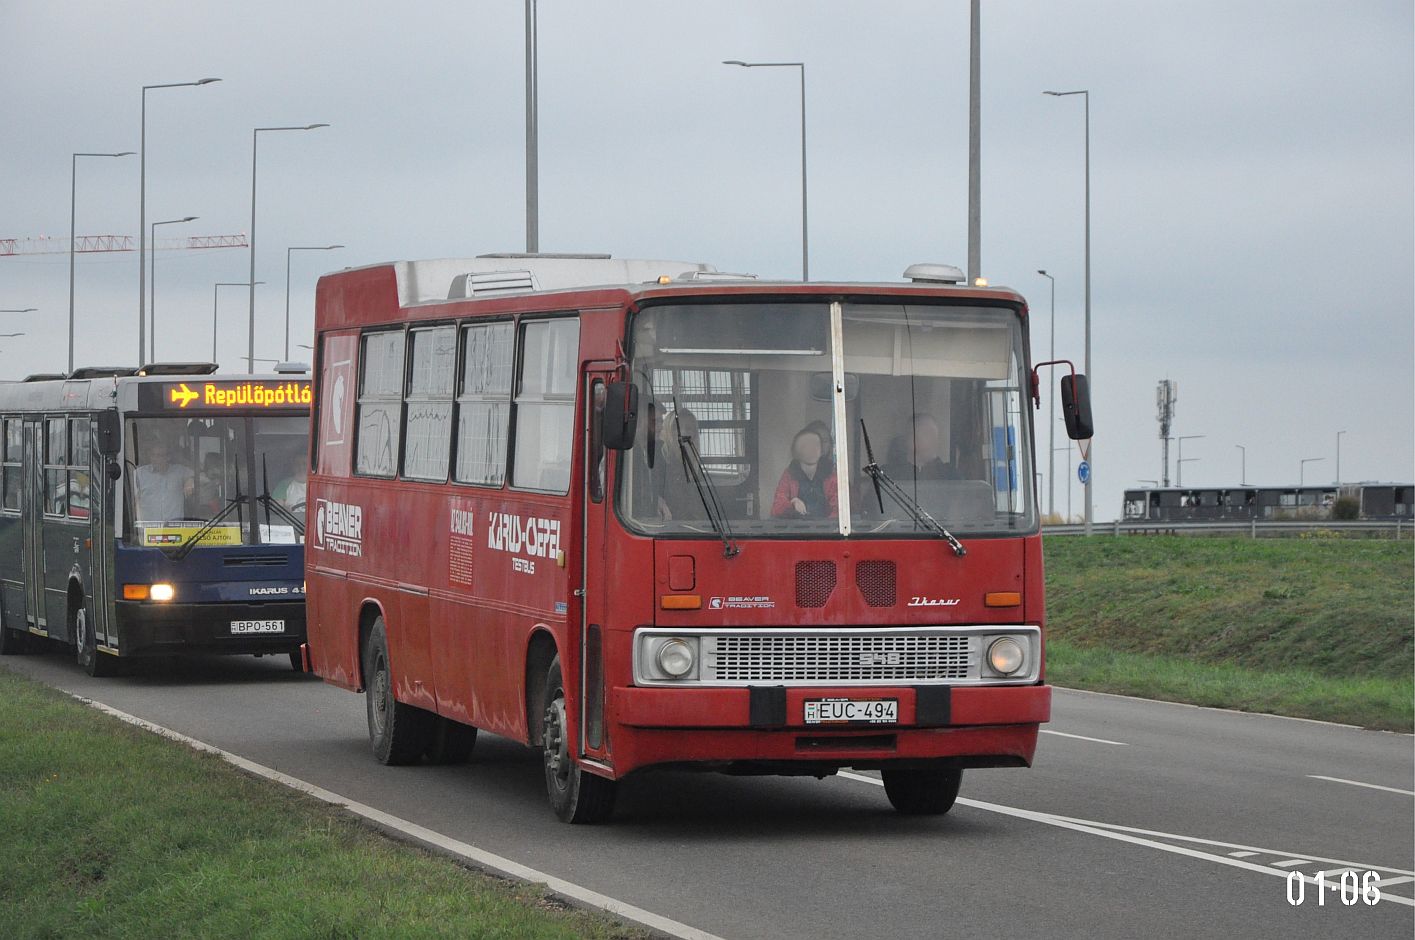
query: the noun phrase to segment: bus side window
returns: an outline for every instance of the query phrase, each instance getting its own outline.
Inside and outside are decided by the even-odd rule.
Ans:
[[[359,371],[360,377],[356,420],[357,430],[355,472],[361,475],[392,477],[396,473],[399,454],[403,389],[405,333],[401,329],[367,334],[362,337]]]
[[[517,487],[564,494],[569,488],[575,393],[577,379],[579,324],[577,318],[527,322],[523,325],[521,366],[516,399],[516,426],[512,481]]]
[[[451,441],[452,405],[456,367],[456,328],[451,326],[415,330],[410,331],[410,365],[403,434],[404,445],[403,478],[443,482],[447,479]]]
[[[45,469],[45,513],[61,515],[67,511],[67,421],[63,418],[48,418],[45,423],[46,428],[44,461]]]
[[[454,475],[458,482],[500,487],[504,482],[513,366],[513,324],[507,321],[465,326],[463,333],[463,361],[457,403],[457,441]]]
[[[606,396],[604,381],[596,378],[591,385],[592,414],[589,421],[589,452],[587,456],[589,483],[589,494],[593,503],[603,502],[605,486],[605,451],[602,422]]]
[[[23,424],[20,418],[6,418],[4,422],[3,440],[0,444],[3,448],[3,479],[3,509],[17,512],[20,508],[20,496],[23,471],[21,461],[23,438]]]
[[[91,474],[90,466],[91,450],[90,417],[85,416],[70,419],[70,439],[68,477],[66,493],[67,511],[72,518],[88,518],[90,514]]]

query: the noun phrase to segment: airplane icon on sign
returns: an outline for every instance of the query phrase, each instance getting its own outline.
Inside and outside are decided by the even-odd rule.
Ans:
[[[199,393],[190,389],[186,383],[181,383],[179,388],[173,388],[170,393],[171,401],[178,404],[180,408],[185,408],[194,399],[199,397]]]

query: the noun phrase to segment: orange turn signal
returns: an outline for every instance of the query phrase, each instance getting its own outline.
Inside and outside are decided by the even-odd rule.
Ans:
[[[123,598],[126,600],[146,600],[149,596],[149,585],[143,584],[123,584]]]
[[[661,608],[667,610],[685,610],[700,609],[702,605],[701,596],[696,594],[661,595]]]
[[[1021,605],[1021,596],[1020,592],[989,592],[985,594],[984,601],[986,607],[1015,607]]]

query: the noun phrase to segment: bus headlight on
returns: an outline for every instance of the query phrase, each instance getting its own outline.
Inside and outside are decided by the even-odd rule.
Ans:
[[[1022,645],[1015,639],[1011,637],[1002,637],[992,641],[987,650],[987,659],[989,667],[995,672],[1005,676],[1012,675],[1020,671],[1025,663],[1025,654]]]
[[[675,638],[669,640],[661,645],[657,651],[656,658],[659,668],[667,675],[675,679],[684,677],[692,671],[696,658],[693,648],[684,640]]]
[[[157,583],[150,586],[149,596],[151,600],[161,602],[171,601],[175,595],[175,591],[173,585],[168,583]]]

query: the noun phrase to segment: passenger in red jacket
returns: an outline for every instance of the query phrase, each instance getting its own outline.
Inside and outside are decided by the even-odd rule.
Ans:
[[[808,428],[798,432],[793,439],[791,450],[793,459],[782,475],[776,489],[770,515],[779,518],[833,518],[837,516],[837,487],[834,467],[823,460],[824,442],[818,431]]]

